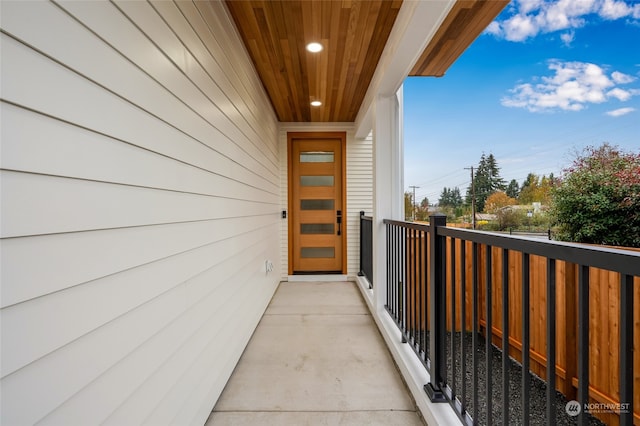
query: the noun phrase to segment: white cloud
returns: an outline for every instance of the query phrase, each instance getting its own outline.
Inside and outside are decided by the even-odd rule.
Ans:
[[[493,21],[491,30],[487,32],[510,41],[524,41],[539,34],[581,28],[586,24],[588,15],[595,15],[602,19],[613,20],[629,17],[635,19],[640,19],[640,4],[632,0],[520,0],[513,3],[511,16],[501,21]],[[574,34],[568,33],[561,36],[563,43],[568,44],[573,40]]]
[[[625,101],[631,98],[633,96],[632,95],[629,91],[618,88],[615,88],[607,92],[607,96],[616,98],[621,101]]]
[[[633,11],[631,7],[627,5],[624,1],[609,0],[605,0],[600,10],[600,16],[606,19],[613,20],[632,15]]]
[[[544,2],[543,0],[521,0],[517,3],[519,3],[519,10],[523,13],[527,13],[534,10],[539,9]]]
[[[502,31],[501,27],[499,23],[495,21],[492,21],[487,27],[484,31],[487,33],[497,36],[501,37],[502,35]]]
[[[560,37],[564,44],[568,46],[571,45],[571,44],[575,38],[575,33],[574,31],[570,31],[560,35]]]
[[[627,108],[622,108],[606,112],[607,115],[614,117],[622,116],[631,113],[635,111],[635,108],[629,107],[625,107]]]
[[[596,64],[580,62],[567,62],[551,61],[548,67],[553,75],[534,78],[534,83],[519,84],[509,91],[511,95],[503,97],[501,101],[502,105],[507,107],[524,108],[534,112],[561,110],[572,111],[578,111],[583,109],[589,104],[598,104],[613,99],[625,101],[638,94],[638,90],[626,90],[615,86],[635,81],[634,77],[618,72],[607,75],[604,69]]]
[[[539,32],[538,26],[531,17],[524,15],[517,15],[503,23],[502,28],[505,38],[510,41],[522,41],[534,36]]]
[[[629,83],[635,80],[635,78],[629,75],[621,73],[617,71],[614,71],[611,75],[614,82],[618,84],[624,84]]]

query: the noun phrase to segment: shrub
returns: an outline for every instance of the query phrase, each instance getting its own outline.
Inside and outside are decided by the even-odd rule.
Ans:
[[[552,191],[552,204],[551,213],[558,226],[557,238],[563,240],[588,243],[635,247],[640,247],[640,153],[626,153],[606,143],[597,148],[589,147],[579,154],[571,167],[564,171],[564,175],[560,182]]]

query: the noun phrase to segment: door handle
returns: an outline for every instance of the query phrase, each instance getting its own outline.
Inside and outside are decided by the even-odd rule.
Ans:
[[[341,234],[342,213],[342,211],[341,210],[337,210],[336,215],[337,230],[337,235],[340,236]]]

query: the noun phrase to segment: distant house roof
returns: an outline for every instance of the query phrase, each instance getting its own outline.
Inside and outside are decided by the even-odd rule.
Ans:
[[[476,216],[476,220],[481,220],[492,221],[497,219],[497,217],[495,214],[483,213],[476,213],[475,218]]]
[[[501,207],[499,210],[505,211],[506,210],[519,210],[532,211],[536,213],[540,212],[543,206],[540,202],[535,202],[530,205],[513,205]]]

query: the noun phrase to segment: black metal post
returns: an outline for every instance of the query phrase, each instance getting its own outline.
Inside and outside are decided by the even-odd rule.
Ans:
[[[442,241],[438,236],[438,227],[446,225],[446,215],[435,214],[430,216],[430,266],[429,270],[430,282],[430,305],[429,309],[430,317],[430,359],[431,363],[430,382],[425,386],[425,390],[432,402],[447,402],[442,387],[445,368],[444,350],[446,344],[445,339],[446,317],[445,283],[444,276]]]

